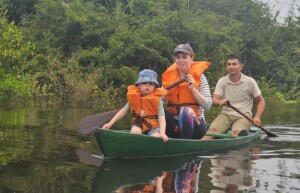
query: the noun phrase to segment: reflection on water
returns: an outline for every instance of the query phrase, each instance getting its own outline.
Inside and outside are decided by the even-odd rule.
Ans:
[[[250,152],[258,153],[260,148],[254,147],[253,148],[249,148],[238,151],[232,151],[225,154],[206,157],[205,155],[200,157],[204,159],[193,160],[192,162],[187,162],[182,165],[181,168],[171,171],[162,170],[162,174],[150,180],[141,183],[130,184],[124,183],[119,188],[111,187],[111,192],[123,193],[146,192],[160,193],[164,192],[189,193],[207,192],[214,193],[233,193],[244,190],[250,191],[255,185],[253,175],[255,164],[254,166],[253,159],[259,158],[256,156],[252,156]],[[102,191],[95,191],[100,193]]]
[[[214,158],[209,160],[212,162],[211,172],[212,171],[209,175],[212,179],[211,181],[215,187],[220,187],[223,191],[217,190],[211,190],[210,193],[225,192],[233,192],[231,193],[237,192],[240,190],[249,190],[255,186],[253,176],[254,168],[255,166],[253,162],[253,156],[250,160],[250,154],[249,150],[257,153],[260,149],[256,147],[251,149],[247,149],[244,151],[233,151],[219,157]]]
[[[202,160],[198,160],[190,163],[185,163],[183,168],[178,170],[167,172],[163,170],[161,175],[152,180],[148,183],[129,185],[122,186],[115,191],[118,193],[125,193],[142,192],[146,192],[161,193],[165,192],[188,193],[194,193],[198,192],[199,172],[200,174]]]
[[[257,192],[267,193],[269,192],[292,193],[296,193],[300,192],[300,147],[299,149],[300,142],[300,129],[299,125],[287,126],[289,125],[283,126],[270,126],[279,134],[279,138],[271,139],[264,143],[260,144],[262,151],[256,155],[258,155],[261,158],[255,161],[255,171],[254,176],[257,180],[256,187]]]
[[[123,165],[118,162],[113,161],[105,162],[99,171],[94,180],[93,192],[97,193],[106,192],[114,192],[125,193],[143,191],[148,190],[148,192],[171,192],[198,193],[202,192],[217,193],[256,192],[262,193],[275,192],[295,193],[300,191],[300,167],[300,151],[299,147],[300,127],[273,127],[279,137],[268,141],[264,140],[257,144],[251,147],[247,147],[239,150],[220,153],[205,156],[205,154],[197,157],[201,159],[189,158],[177,158],[149,160],[143,160],[135,161],[130,164],[123,160]],[[103,183],[108,184],[103,192]],[[285,134],[282,136],[279,131]],[[174,167],[166,167],[172,165]]]
[[[195,157],[174,157],[172,158],[127,159],[108,160],[102,164],[93,181],[92,191],[93,193],[116,192],[117,190],[120,192],[129,192],[135,190],[147,188],[153,188],[154,193],[157,189],[180,190],[188,187],[191,191],[197,188],[196,183],[199,181],[197,177],[198,172],[200,172],[201,160],[192,161]],[[182,184],[182,180],[190,183]]]
[[[240,150],[209,156],[201,156],[197,159],[194,157],[183,157],[156,159],[128,160],[112,160],[104,162],[97,174],[93,183],[93,193],[112,192],[123,193],[146,192],[151,192],[155,193],[162,192],[189,193],[208,192],[212,193],[231,192],[237,192],[243,190],[252,190],[255,185],[253,175],[255,165],[252,160],[258,159],[256,155],[260,152],[258,147],[251,147]]]
[[[87,164],[96,166],[100,166],[102,165],[104,161],[104,157],[95,155],[92,155],[87,151],[83,149],[76,149],[75,151],[77,156],[79,157],[79,161],[84,163]]]
[[[299,170],[300,162],[298,158],[298,160],[287,158],[270,158],[264,159],[257,160],[256,164],[256,168],[255,177],[259,183],[257,185],[258,192],[277,192],[296,193],[300,192],[300,168]]]
[[[120,188],[128,189],[131,185],[140,184],[162,184],[158,187],[176,189],[187,192],[209,193],[214,192],[248,192],[267,193],[271,192],[290,193],[300,192],[300,119],[300,105],[296,106],[279,107],[273,106],[268,106],[263,117],[264,126],[280,137],[264,140],[266,135],[262,132],[262,139],[253,146],[240,147],[234,151],[213,152],[209,155],[204,155],[174,158],[135,160],[102,160],[98,147],[93,135],[87,136],[81,136],[75,132],[76,124],[86,116],[99,113],[99,109],[79,108],[53,107],[31,109],[13,108],[6,108],[0,107],[0,193],[7,193],[21,192],[26,193],[69,193],[73,192],[90,193],[106,193],[115,192]],[[208,113],[208,123],[216,115]]]

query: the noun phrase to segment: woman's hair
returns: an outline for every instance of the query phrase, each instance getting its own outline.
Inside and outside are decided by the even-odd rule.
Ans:
[[[184,54],[188,54],[193,60],[194,58],[194,53],[193,52],[187,53],[182,52],[178,52],[174,54],[174,56],[175,58],[177,54],[178,55],[180,53]]]

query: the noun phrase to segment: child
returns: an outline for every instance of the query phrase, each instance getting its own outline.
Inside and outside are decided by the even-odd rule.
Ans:
[[[168,141],[168,137],[165,133],[166,125],[165,116],[163,107],[163,103],[160,97],[167,94],[166,90],[159,88],[158,89],[159,85],[157,81],[157,74],[153,70],[146,69],[139,72],[137,82],[133,85],[128,86],[127,91],[128,89],[127,95],[128,103],[113,117],[109,123],[104,124],[102,128],[108,129],[115,123],[121,119],[130,111],[132,115],[132,119],[131,124],[132,125],[130,133],[137,134],[145,134],[156,137],[161,137],[164,142]]]

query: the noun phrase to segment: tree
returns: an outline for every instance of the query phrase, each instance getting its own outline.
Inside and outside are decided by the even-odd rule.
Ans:
[[[3,8],[7,10],[7,17],[9,22],[13,22],[17,25],[18,25],[20,21],[24,18],[28,19],[27,18],[32,14],[34,14],[35,10],[34,4],[39,0],[0,0],[0,4],[2,4]]]
[[[1,68],[3,68],[6,73],[21,73],[25,66],[27,61],[33,56],[35,47],[31,42],[24,39],[23,30],[18,28],[14,23],[15,22],[8,22],[3,13],[0,17],[0,35],[1,33],[0,40],[0,64]]]

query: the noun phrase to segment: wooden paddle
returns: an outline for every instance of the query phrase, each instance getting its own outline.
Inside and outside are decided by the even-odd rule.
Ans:
[[[86,135],[94,132],[94,128],[98,127],[102,127],[103,125],[111,120],[120,109],[116,109],[111,111],[97,114],[86,117],[80,121],[80,122],[77,126],[77,132],[83,135]],[[166,87],[165,89],[169,90],[170,89],[186,81],[187,80],[187,76],[185,76],[185,77],[181,79]]]
[[[239,110],[235,107],[233,107],[230,103],[230,101],[228,101],[227,100],[226,105],[234,110],[243,116],[248,120],[254,125],[257,127],[258,127],[266,133],[268,137],[278,137],[277,135],[272,133],[266,129],[261,126],[254,124],[253,120]]]
[[[94,115],[88,116],[81,120],[79,124],[77,126],[77,132],[83,135],[87,135],[88,134],[93,133],[95,127],[101,127],[106,123],[111,120],[114,116],[120,110],[118,109],[110,111],[102,113],[101,113]]]

